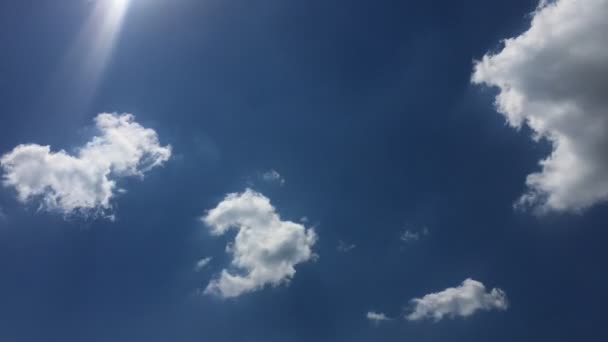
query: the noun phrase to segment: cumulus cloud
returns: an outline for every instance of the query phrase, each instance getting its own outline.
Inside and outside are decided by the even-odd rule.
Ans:
[[[232,229],[238,231],[234,240],[226,249],[232,256],[231,269],[224,269],[218,277],[210,282],[204,291],[205,294],[213,294],[225,298],[237,297],[243,294],[261,289],[267,285],[276,286],[289,281],[296,274],[295,265],[311,260],[315,257],[312,248],[318,238],[315,231],[298,223],[282,220],[268,198],[248,188],[245,192],[228,194],[214,209],[209,210],[202,220],[210,229],[212,234],[220,236]]]
[[[200,260],[196,263],[195,269],[197,272],[202,270],[208,266],[212,260],[212,257],[207,257]]]
[[[286,181],[285,179],[280,173],[273,169],[270,170],[262,174],[262,178],[264,181],[272,183],[272,182],[277,183],[281,185],[284,185]]]
[[[487,292],[485,286],[481,282],[471,279],[466,279],[460,286],[446,289],[440,292],[428,294],[421,298],[416,298],[411,301],[413,308],[412,312],[406,316],[407,320],[414,321],[426,319],[432,319],[435,321],[439,321],[445,317],[453,318],[456,317],[468,317],[480,310],[506,310],[508,306],[507,298],[505,292],[499,288],[495,288]]]
[[[368,320],[376,324],[378,324],[381,322],[390,320],[390,318],[383,313],[379,312],[369,311],[368,313],[367,311],[366,317]]]
[[[474,83],[497,87],[496,107],[506,118],[510,125],[517,128],[527,124],[535,133],[535,139],[548,139],[553,147],[552,153],[540,162],[541,170],[528,176],[526,182],[528,189],[516,203],[521,207],[531,207],[540,212],[555,211],[580,211],[608,198],[608,95],[608,43],[606,36],[608,29],[608,0],[558,0],[541,2],[533,16],[530,28],[519,36],[505,40],[503,48],[496,54],[487,54],[475,64],[472,79]]]
[[[137,123],[131,114],[118,114],[101,113],[94,120],[99,133],[72,155],[63,150],[55,152],[47,145],[29,144],[19,145],[9,152],[0,157],[0,166],[4,172],[2,185],[16,189],[18,200],[24,203],[39,199],[41,209],[68,214],[79,212],[85,214],[99,214],[111,209],[111,199],[117,191],[116,180],[121,177],[134,176],[143,176],[145,172],[166,162],[171,157],[171,146],[160,146],[156,132]]]

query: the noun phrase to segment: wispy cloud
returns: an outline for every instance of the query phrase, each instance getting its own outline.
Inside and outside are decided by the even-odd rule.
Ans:
[[[208,266],[212,260],[214,258],[210,257],[206,257],[206,258],[201,259],[196,263],[195,268],[195,269],[197,272],[202,270]]]
[[[371,311],[367,312],[366,317],[369,321],[375,324],[378,324],[382,322],[392,320],[387,315],[381,312],[380,312]]]
[[[406,242],[406,243],[418,241],[422,238],[428,236],[430,232],[428,228],[426,227],[425,227],[421,230],[415,230],[411,228],[408,228],[403,231],[400,237],[401,241]]]
[[[284,185],[286,182],[285,178],[277,171],[273,169],[270,170],[265,172],[261,175],[261,176],[264,181],[271,183],[276,183],[282,185]]]
[[[349,252],[356,248],[357,247],[355,244],[344,242],[346,241],[340,240],[339,240],[337,248],[338,251],[344,253]]]

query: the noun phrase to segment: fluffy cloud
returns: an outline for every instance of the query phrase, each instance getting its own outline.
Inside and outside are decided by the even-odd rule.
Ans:
[[[370,321],[376,324],[378,324],[381,322],[390,320],[391,319],[384,314],[385,313],[380,313],[372,311],[370,311],[366,314],[366,318]]]
[[[608,0],[559,0],[542,2],[534,13],[530,28],[521,35],[504,41],[504,46],[500,52],[486,55],[476,64],[472,79],[474,83],[497,87],[499,92],[496,98],[497,109],[506,117],[510,125],[518,128],[525,124],[534,131],[536,139],[546,138],[553,144],[553,150],[550,156],[540,162],[542,170],[528,176],[526,182],[529,190],[518,200],[518,205],[534,208],[541,212],[552,211],[579,211],[608,198],[608,89],[608,46],[605,35],[608,30]]]
[[[130,114],[122,115],[103,113],[94,118],[99,134],[79,149],[74,156],[62,150],[53,153],[50,147],[34,144],[19,145],[0,158],[0,166],[4,172],[3,186],[15,188],[19,201],[26,202],[39,198],[41,209],[68,214],[76,212],[87,214],[101,214],[111,208],[110,202],[116,191],[116,179],[128,176],[141,176],[151,169],[162,164],[171,157],[171,146],[160,146],[155,130],[145,128],[133,120],[134,116]]]
[[[233,243],[227,247],[227,252],[231,253],[233,269],[225,269],[221,272],[220,276],[209,283],[204,292],[227,298],[236,297],[248,292],[259,290],[268,284],[276,286],[288,281],[295,275],[295,265],[311,260],[315,256],[312,249],[317,239],[315,231],[297,223],[281,220],[268,198],[247,188],[246,192],[229,194],[216,208],[210,210],[202,219],[214,235],[222,235],[232,228],[238,231]]]
[[[452,318],[459,316],[462,317],[467,317],[479,310],[505,310],[508,306],[507,298],[505,292],[500,289],[495,288],[488,292],[482,283],[471,279],[466,279],[460,286],[446,289],[440,292],[428,294],[421,298],[412,299],[413,311],[405,317],[407,320],[414,321],[425,319],[431,319],[438,321],[442,319],[446,316]]]

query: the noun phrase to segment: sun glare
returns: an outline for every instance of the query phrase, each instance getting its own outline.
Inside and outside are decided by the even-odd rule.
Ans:
[[[60,70],[69,73],[62,78],[71,83],[69,88],[77,93],[71,93],[71,98],[75,98],[85,106],[92,99],[100,84],[107,66],[115,49],[131,0],[93,0],[87,19],[67,54],[63,64]]]
[[[103,71],[114,47],[122,26],[130,0],[103,0],[98,1],[87,23],[84,31],[86,43],[91,45],[82,47],[88,51],[90,67],[98,70],[97,72]]]

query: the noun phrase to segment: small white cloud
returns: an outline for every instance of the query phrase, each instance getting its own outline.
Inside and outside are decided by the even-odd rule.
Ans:
[[[171,146],[160,146],[155,130],[145,128],[133,120],[134,116],[130,114],[121,115],[102,113],[95,118],[96,126],[100,134],[78,149],[77,155],[71,155],[64,151],[52,152],[50,146],[43,146],[35,144],[20,145],[0,158],[0,166],[4,172],[3,185],[16,189],[19,201],[26,203],[39,198],[41,209],[68,214],[79,212],[85,214],[104,214],[109,218],[113,217],[106,212],[111,208],[111,199],[118,190],[115,183],[118,178],[130,176],[142,176],[151,169],[161,165],[171,157]]]
[[[547,1],[543,0],[533,14],[530,28],[519,36],[504,40],[504,47],[496,54],[487,53],[480,61],[475,63],[472,82],[495,87],[499,90],[495,103],[498,111],[504,115],[511,126],[517,128],[526,125],[533,130],[535,140],[546,139],[552,144],[553,150],[550,156],[540,162],[541,170],[527,176],[527,190],[515,204],[520,208],[531,207],[539,213],[554,211],[578,212],[608,198],[608,95],[608,45],[605,40],[608,29],[608,0],[565,0]]]
[[[344,253],[349,252],[355,248],[356,248],[356,245],[351,243],[343,242],[345,241],[340,240],[338,243],[337,250]]]
[[[392,319],[390,318],[383,313],[379,312],[369,311],[368,313],[367,311],[366,317],[368,320],[375,324],[378,324],[384,321],[387,321]]]
[[[262,179],[267,182],[272,183],[277,183],[281,185],[284,185],[286,181],[284,177],[282,177],[280,173],[273,169],[270,170],[262,174]]]
[[[416,231],[412,229],[407,229],[403,231],[400,238],[402,241],[408,243],[408,242],[412,242],[419,241],[422,237],[427,236],[429,235],[429,231],[427,227],[425,227],[420,231]]]
[[[412,230],[406,230],[402,233],[401,238],[401,240],[405,242],[407,242],[418,241],[420,238],[420,233],[411,231]]]
[[[210,210],[202,219],[214,235],[222,235],[231,229],[237,230],[237,234],[233,242],[228,245],[227,252],[232,254],[231,269],[224,269],[218,278],[212,280],[204,290],[204,294],[213,294],[226,298],[237,297],[243,294],[261,289],[267,285],[277,286],[289,281],[296,274],[295,265],[314,259],[315,255],[311,250],[317,239],[315,231],[298,223],[282,220],[268,198],[248,188],[245,192],[228,194],[215,208]]]
[[[481,282],[470,279],[466,279],[460,286],[453,288],[449,288],[440,292],[428,294],[421,298],[412,299],[413,311],[406,316],[406,320],[415,321],[426,319],[431,319],[435,321],[439,321],[445,317],[453,318],[456,317],[468,317],[480,310],[506,310],[508,306],[507,298],[505,292],[498,288],[494,288],[489,293]]]
[[[207,257],[200,260],[196,263],[195,269],[197,272],[200,271],[208,266],[212,260],[212,257]]]

